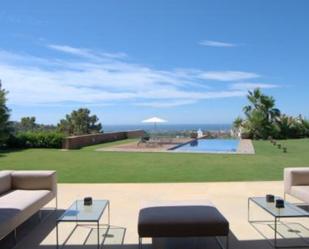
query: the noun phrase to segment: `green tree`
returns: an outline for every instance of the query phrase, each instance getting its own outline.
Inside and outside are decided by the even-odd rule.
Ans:
[[[261,90],[258,88],[252,91],[248,91],[247,99],[250,101],[249,105],[245,106],[243,109],[246,116],[250,116],[253,110],[257,110],[257,111],[261,112],[261,114],[265,116],[265,120],[269,122],[270,122],[274,121],[276,117],[280,116],[280,110],[276,108],[275,107],[275,101],[273,97],[262,94]]]
[[[277,126],[280,134],[280,138],[287,138],[291,137],[291,131],[293,128],[293,124],[294,122],[293,117],[290,117],[284,114],[277,118],[276,123]]]
[[[6,97],[6,96],[8,92],[4,89],[2,87],[1,80],[0,83],[0,146],[2,146],[6,142],[10,135],[10,124],[9,119],[10,115],[10,111],[6,105],[7,98]]]
[[[246,119],[242,121],[239,117],[233,123],[234,128],[241,125],[243,133],[245,137],[257,139],[261,138],[264,139],[270,137],[282,139],[293,138],[298,138],[309,137],[309,120],[305,119],[300,115],[296,117],[289,116],[281,113],[279,109],[275,107],[275,101],[272,96],[268,96],[262,93],[260,89],[254,89],[254,91],[249,91],[247,97],[250,103],[243,108]]]
[[[26,131],[33,131],[37,126],[36,122],[36,118],[34,117],[22,117],[21,120],[20,124],[21,128],[21,130]]]
[[[245,125],[244,125],[250,135],[254,138],[266,138],[269,136],[275,136],[276,130],[274,124],[276,120],[280,115],[280,110],[275,107],[275,101],[273,97],[269,96],[263,94],[258,88],[248,92],[247,98],[249,101],[249,105],[245,106],[243,110],[247,118]]]
[[[237,117],[234,121],[233,124],[233,128],[238,129],[238,130],[241,129],[242,126],[244,121],[241,117]]]
[[[237,117],[233,122],[233,131],[234,135],[239,136],[243,135],[242,134],[242,130],[244,122],[244,121],[241,117]]]
[[[304,118],[300,115],[299,117],[300,119],[301,125],[303,129],[303,136],[305,137],[309,137],[309,120]]]
[[[309,121],[303,118],[301,115],[297,117],[295,117],[289,116],[284,114],[277,118],[276,123],[277,127],[280,132],[280,138],[285,138],[283,139],[290,138],[297,138],[308,137],[309,135]]]
[[[100,121],[96,115],[90,115],[90,110],[86,108],[80,108],[80,109],[72,111],[72,113],[66,115],[65,119],[60,120],[58,127],[59,131],[63,132],[70,135],[80,135],[84,134],[97,133],[101,131],[102,127],[101,123],[97,122]]]

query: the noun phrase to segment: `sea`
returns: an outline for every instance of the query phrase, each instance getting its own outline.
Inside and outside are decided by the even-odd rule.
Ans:
[[[218,132],[220,131],[227,132],[231,129],[232,125],[230,124],[157,124],[156,126],[153,124],[129,124],[125,125],[125,124],[121,125],[117,124],[118,125],[103,125],[103,131],[106,132],[124,131],[141,129],[146,131],[147,132],[153,132],[153,131],[161,133],[172,133],[185,132],[196,131],[200,129],[205,132],[205,131],[214,132]]]

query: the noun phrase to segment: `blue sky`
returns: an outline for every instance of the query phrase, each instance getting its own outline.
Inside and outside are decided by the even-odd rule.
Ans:
[[[230,123],[237,116],[241,114],[241,109],[246,103],[245,92],[256,87],[261,87],[265,93],[273,95],[276,99],[278,107],[284,112],[291,115],[302,114],[308,118],[309,76],[309,52],[308,48],[309,40],[308,17],[309,1],[268,1],[264,0],[246,1],[169,0],[85,1],[72,1],[11,0],[1,2],[0,17],[0,78],[4,86],[9,92],[9,106],[12,110],[12,119],[17,120],[23,116],[36,116],[39,123],[55,123],[66,114],[79,107],[87,107],[98,116],[103,124],[133,124],[152,116],[159,116],[173,123]]]

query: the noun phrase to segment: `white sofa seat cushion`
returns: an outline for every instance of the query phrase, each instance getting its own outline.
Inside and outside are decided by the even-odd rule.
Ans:
[[[295,197],[307,203],[309,203],[309,186],[292,186],[290,190],[290,194]]]
[[[13,190],[4,195],[0,196],[0,238],[4,236],[21,224],[34,214],[40,209],[53,199],[54,196],[52,192],[48,190]]]

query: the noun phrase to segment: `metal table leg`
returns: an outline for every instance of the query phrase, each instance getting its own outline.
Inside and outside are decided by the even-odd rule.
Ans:
[[[249,223],[250,221],[250,198],[248,198],[247,211],[247,217]]]
[[[142,237],[139,237],[139,244],[138,248],[141,249],[142,249]]]
[[[275,217],[274,228],[274,247],[277,248],[277,217]]]
[[[59,248],[59,244],[58,231],[58,222],[56,222],[56,248],[58,249]]]
[[[110,225],[110,203],[108,200],[108,225]]]
[[[108,234],[110,227],[110,203],[108,200],[107,204],[108,212],[108,222],[106,230],[104,234],[104,238],[102,243],[102,247],[104,243]]]
[[[99,249],[100,247],[100,238],[99,225],[99,220],[97,223],[97,237],[98,243],[97,248]]]

